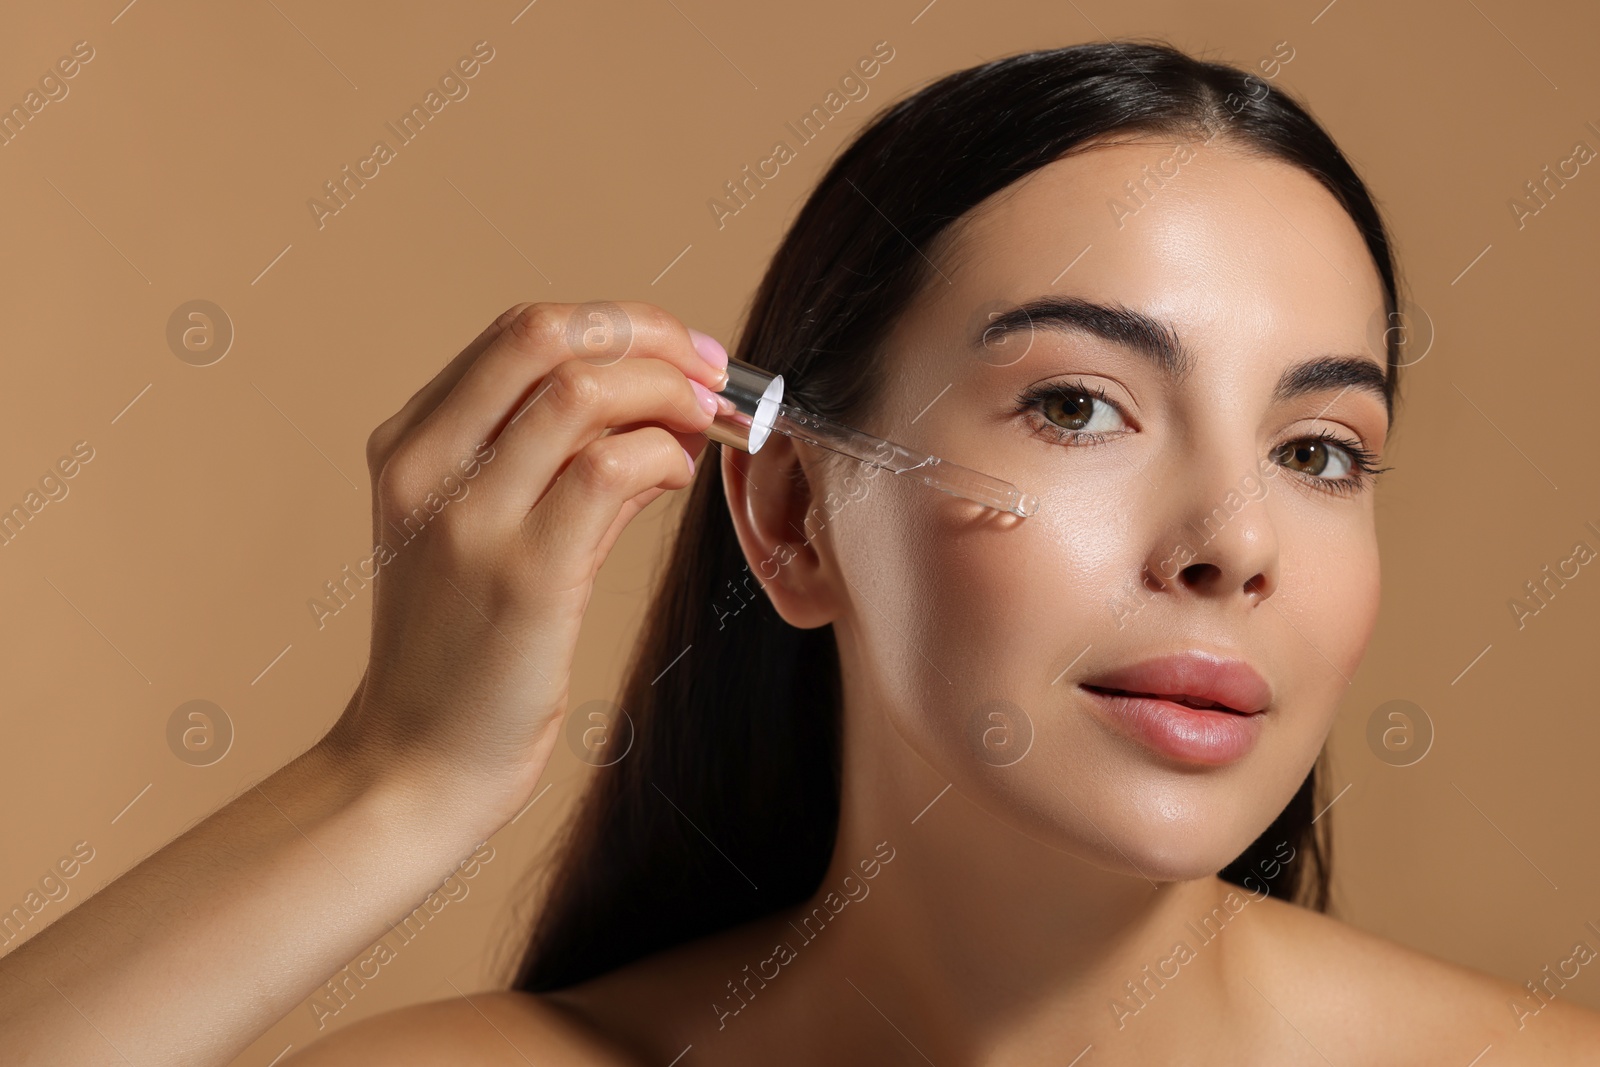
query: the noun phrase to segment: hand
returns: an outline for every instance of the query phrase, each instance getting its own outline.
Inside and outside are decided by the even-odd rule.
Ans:
[[[362,773],[402,778],[479,813],[491,833],[524,806],[550,757],[566,711],[576,640],[597,572],[626,524],[663,491],[688,486],[726,375],[722,346],[647,302],[579,306],[544,302],[518,305],[502,315],[369,437],[367,453],[373,489],[376,578],[370,659],[351,705],[321,743]],[[625,314],[627,329],[612,330],[611,346],[581,347],[591,310],[602,307]]]

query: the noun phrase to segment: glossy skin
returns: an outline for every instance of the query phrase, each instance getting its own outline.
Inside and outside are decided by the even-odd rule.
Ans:
[[[777,435],[757,456],[722,450],[724,486],[752,569],[786,541],[795,551],[765,590],[793,626],[834,625],[843,661],[846,734],[842,824],[830,869],[807,906],[652,957],[550,998],[501,993],[391,1013],[308,1050],[306,1067],[427,1033],[483,1037],[482,1061],[578,1063],[697,1063],[1067,1063],[1091,1045],[1094,1063],[1467,1063],[1491,1044],[1495,1063],[1596,1062],[1600,1018],[1558,999],[1519,1030],[1510,1007],[1520,987],[1424,956],[1267,895],[1274,870],[1250,893],[1214,878],[1282,809],[1315,759],[1371,636],[1380,596],[1372,482],[1345,496],[1315,482],[1345,472],[1337,449],[1322,468],[1277,450],[1323,430],[1381,457],[1388,427],[1381,396],[1335,387],[1275,402],[1273,388],[1288,365],[1327,353],[1384,361],[1366,339],[1382,290],[1360,235],[1332,197],[1302,171],[1209,144],[1120,228],[1105,204],[1171,143],[1099,146],[1041,169],[977,209],[931,257],[943,275],[902,320],[887,346],[888,398],[862,428],[1008,480],[1041,497],[1038,515],[1019,521],[893,476],[847,486],[850,469]],[[1176,761],[1117,732],[1077,683],[1109,668],[1187,648],[1249,661],[1273,690],[1256,745],[1233,762],[1203,766]],[[1169,382],[1139,352],[1078,333],[1039,328],[986,346],[968,344],[995,310],[1054,293],[1135,309],[1171,323],[1195,361],[1185,378]],[[1112,408],[1035,405],[1033,417],[1016,414],[1015,396],[1033,383],[1068,380],[1105,391]],[[796,928],[831,893],[853,897],[814,942]],[[748,966],[773,977],[743,1007],[726,986]],[[1049,440],[1048,422],[1111,432],[1095,445]],[[849,501],[823,526],[804,517],[831,492]],[[1197,936],[1196,927],[1223,904],[1227,935]],[[810,486],[782,492],[799,462]],[[1132,611],[1129,588],[1157,574]],[[1151,991],[1142,1004],[1127,992],[1130,980]],[[795,955],[764,966],[781,942]]]

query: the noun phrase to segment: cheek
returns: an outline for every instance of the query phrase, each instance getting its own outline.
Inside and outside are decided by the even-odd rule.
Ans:
[[[1051,708],[1065,693],[1050,683],[1116,618],[1117,576],[1134,572],[1126,516],[1075,511],[1056,500],[1023,523],[992,515],[986,518],[908,481],[904,491],[881,498],[890,505],[841,522],[836,546],[855,606],[851,612],[862,670],[870,671],[896,730],[929,762],[954,776],[963,767],[1004,766],[1012,744],[1022,744],[1052,718]]]
[[[1308,554],[1304,563],[1284,572],[1276,605],[1304,635],[1281,634],[1285,650],[1298,650],[1300,661],[1292,672],[1308,689],[1300,704],[1324,712],[1325,725],[1330,723],[1368,648],[1377,620],[1381,598],[1380,566],[1375,534],[1352,533],[1344,549],[1334,552],[1326,540],[1315,541],[1315,554]]]
[[[1381,599],[1380,565],[1375,544],[1369,557],[1355,574],[1351,583],[1350,600],[1347,606],[1351,621],[1347,636],[1351,658],[1348,673],[1353,673],[1363,658],[1376,625]]]

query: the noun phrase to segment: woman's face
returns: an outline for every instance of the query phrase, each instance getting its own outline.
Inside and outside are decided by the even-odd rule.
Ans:
[[[1382,285],[1356,227],[1331,195],[1303,171],[1221,145],[1145,140],[1091,149],[1038,170],[977,208],[929,256],[938,273],[887,343],[886,398],[862,428],[1012,483],[1039,498],[1038,512],[1024,521],[859,465],[813,473],[843,502],[813,541],[843,659],[848,715],[885,717],[905,743],[970,799],[1030,836],[1107,868],[1168,880],[1213,874],[1247,847],[1287,803],[1312,765],[1369,639],[1380,599],[1372,478],[1358,484],[1355,454],[1314,439],[1323,434],[1379,457],[1385,445],[1384,356],[1372,327],[1383,309]],[[1265,709],[1254,716],[1134,704],[1094,693],[1082,684],[1155,657],[1184,653],[1248,664],[1264,681]],[[1163,345],[1103,315],[1100,332],[1048,314],[1048,300],[1100,305],[1159,323]],[[1018,397],[1056,384],[1063,394],[1024,402]],[[1032,315],[1002,313],[1035,303]]]

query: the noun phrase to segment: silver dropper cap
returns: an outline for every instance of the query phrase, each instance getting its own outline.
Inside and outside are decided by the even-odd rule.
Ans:
[[[730,357],[727,368],[728,380],[718,395],[720,399],[719,410],[712,423],[705,432],[708,438],[752,454],[757,453],[769,435],[778,416],[784,393],[784,382],[782,376]]]

